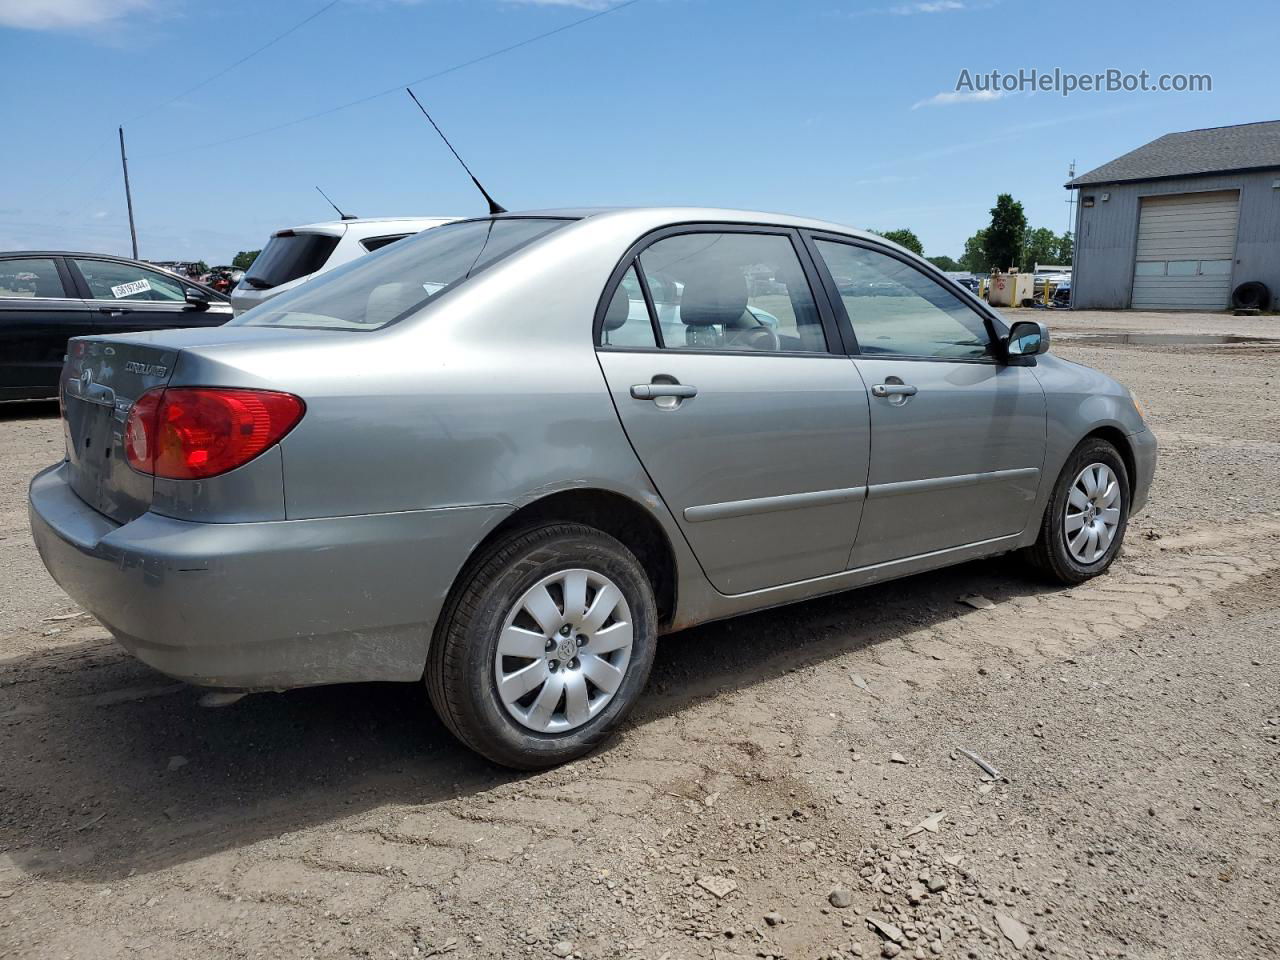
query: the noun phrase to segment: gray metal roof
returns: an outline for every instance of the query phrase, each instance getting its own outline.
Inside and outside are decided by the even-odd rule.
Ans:
[[[1065,184],[1066,188],[1127,181],[1161,179],[1265,168],[1280,167],[1280,120],[1201,129],[1167,134],[1116,159],[1084,174]]]

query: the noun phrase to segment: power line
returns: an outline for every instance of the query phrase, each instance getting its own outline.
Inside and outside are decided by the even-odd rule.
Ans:
[[[165,100],[157,103],[124,123],[132,123],[151,114],[157,110],[189,95],[228,73],[235,68],[256,56],[323,14],[336,5],[341,0],[332,0],[269,41],[232,63],[218,72],[208,77],[191,87]]]
[[[393,93],[398,93],[404,88],[436,79],[556,35],[636,4],[641,0],[625,0],[613,6],[528,38],[432,73],[347,102],[268,127],[224,139],[163,152],[143,155],[142,159],[162,158],[197,150],[203,150],[237,142],[274,132],[360,105]]]

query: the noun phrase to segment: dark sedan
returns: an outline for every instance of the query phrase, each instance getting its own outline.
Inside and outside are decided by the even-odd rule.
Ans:
[[[136,261],[100,254],[34,251],[26,252],[0,252],[0,401],[56,397],[68,338],[79,336],[219,325],[232,318],[229,298],[202,284]]]

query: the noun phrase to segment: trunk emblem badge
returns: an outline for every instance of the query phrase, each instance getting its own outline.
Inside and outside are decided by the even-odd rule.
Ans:
[[[125,371],[142,376],[151,376],[164,377],[167,372],[167,366],[158,364],[142,363],[135,361],[127,361],[124,366]]]

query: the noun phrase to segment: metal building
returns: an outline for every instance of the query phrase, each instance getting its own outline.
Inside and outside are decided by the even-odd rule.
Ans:
[[[1218,310],[1228,308],[1232,290],[1246,281],[1262,281],[1270,291],[1264,309],[1275,309],[1280,292],[1280,120],[1168,134],[1068,182],[1065,186],[1078,191],[1072,306],[1077,309],[1106,308]]]

